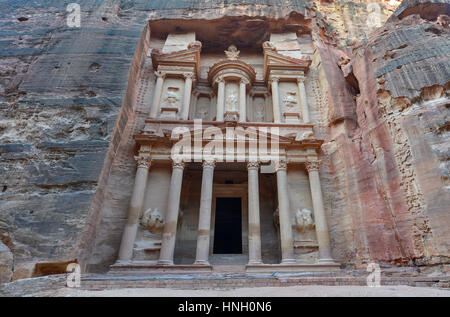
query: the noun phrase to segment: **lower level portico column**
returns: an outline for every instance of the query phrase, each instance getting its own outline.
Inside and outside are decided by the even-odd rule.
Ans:
[[[316,232],[318,242],[319,246],[319,263],[334,262],[332,258],[331,253],[330,241],[326,217],[324,208],[321,188],[319,174],[319,161],[310,161],[305,164],[309,174],[309,179],[311,191],[314,213]]]
[[[135,242],[139,219],[142,210],[149,169],[151,164],[150,153],[141,152],[135,158],[137,162],[137,168],[132,196],[129,208],[127,222],[123,233],[120,247],[118,261],[128,261],[132,259],[134,242]]]
[[[165,265],[173,265],[173,261],[176,237],[177,224],[179,213],[180,199],[182,184],[184,166],[184,162],[178,161],[173,161],[172,166],[173,166],[168,198],[168,205],[162,239],[162,244],[158,264]]]
[[[289,198],[288,194],[287,171],[287,163],[283,161],[278,162],[276,167],[277,181],[278,200],[279,212],[280,232],[282,255],[282,264],[288,264],[295,263],[293,240],[292,227]]]
[[[201,265],[209,265],[208,256],[209,258],[210,236],[211,217],[212,197],[213,177],[214,173],[215,161],[204,161],[203,164],[202,183],[201,192],[201,199],[200,203],[199,220],[197,243],[196,260],[194,264]]]
[[[247,164],[248,172],[248,199],[249,207],[248,211],[249,227],[249,265],[258,264],[262,264],[261,255],[261,244],[260,221],[259,196],[259,184],[258,179],[259,163],[254,161]]]

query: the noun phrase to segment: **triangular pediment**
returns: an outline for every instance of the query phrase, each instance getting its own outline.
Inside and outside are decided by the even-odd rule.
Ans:
[[[270,70],[289,70],[307,72],[312,62],[309,57],[298,58],[294,58],[280,53],[272,46],[267,46],[267,44],[264,48],[264,73],[267,80]]]

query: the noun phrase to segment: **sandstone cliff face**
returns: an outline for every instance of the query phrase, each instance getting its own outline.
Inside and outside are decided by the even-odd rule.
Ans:
[[[311,19],[311,33],[316,47],[315,62],[321,65],[320,86],[323,96],[320,112],[320,133],[326,141],[323,151],[325,163],[321,170],[335,258],[344,263],[360,263],[370,260],[419,264],[447,262],[449,254],[449,219],[448,104],[447,95],[449,74],[448,47],[448,1],[405,1],[382,28],[369,35],[375,28],[365,22],[369,1],[323,3],[303,0],[279,1],[161,1],[127,0],[77,1],[82,9],[82,28],[66,27],[66,6],[73,1],[44,1],[34,2],[5,0],[0,5],[0,171],[0,282],[44,273],[36,263],[62,263],[79,260],[90,270],[104,271],[115,259],[130,197],[134,171],[132,133],[141,127],[134,126],[135,119],[146,115],[145,109],[132,108],[135,98],[148,98],[144,93],[127,88],[127,81],[145,80],[146,74],[140,72],[142,57],[148,47],[145,25],[148,18],[211,19],[226,16],[263,16],[277,20],[297,13]],[[397,6],[380,2],[382,24]],[[109,192],[106,184],[116,182],[124,189],[119,193]],[[109,215],[110,206],[124,210],[123,214]],[[121,107],[130,107],[129,116],[119,115]],[[353,45],[364,38],[367,42]]]

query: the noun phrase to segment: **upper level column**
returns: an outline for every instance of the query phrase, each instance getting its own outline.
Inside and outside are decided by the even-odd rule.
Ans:
[[[219,77],[217,80],[218,84],[217,104],[216,122],[217,121],[223,121],[224,119],[224,109],[225,89],[225,81],[223,77]]]
[[[297,77],[297,81],[299,93],[299,95],[302,111],[303,118],[303,122],[306,123],[310,122],[309,112],[307,100],[306,91],[304,82],[306,77],[302,76],[298,76],[300,77]]]
[[[132,259],[134,242],[135,242],[139,219],[142,210],[149,169],[151,164],[150,151],[143,151],[141,150],[138,156],[134,156],[137,162],[137,168],[132,196],[129,207],[127,223],[126,223],[122,237],[119,253],[118,261],[128,261]]]
[[[246,122],[246,116],[247,118],[246,111],[246,87],[248,83],[249,83],[247,79],[243,78],[240,81],[240,91],[239,95],[240,99],[239,104],[240,108],[239,113],[239,122]]]
[[[316,222],[316,233],[319,246],[319,263],[334,263],[331,254],[330,240],[324,206],[323,201],[321,188],[319,174],[319,167],[320,161],[316,160],[305,162],[306,169],[308,170],[313,205],[315,222]]]
[[[164,73],[160,71],[156,71],[155,74],[157,77],[155,88],[154,90],[153,103],[151,106],[150,115],[151,118],[155,118],[157,117],[160,106],[160,102],[163,90],[163,87],[165,75]]]
[[[278,86],[279,78],[272,75],[270,79],[271,83],[272,93],[273,113],[273,120],[276,124],[280,122],[280,112],[279,97],[279,93]]]
[[[183,108],[181,118],[184,120],[188,120],[189,114],[190,104],[192,89],[192,84],[194,76],[194,74],[192,73],[185,73],[184,76],[185,80],[184,93],[183,104]]]

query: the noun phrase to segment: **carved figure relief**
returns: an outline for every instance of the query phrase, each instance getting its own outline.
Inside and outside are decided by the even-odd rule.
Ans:
[[[164,100],[164,106],[172,108],[179,108],[179,104],[180,100],[179,95],[179,88],[177,87],[168,87],[167,92],[166,98]]]
[[[296,92],[293,92],[289,91],[289,93],[288,91],[283,99],[283,104],[287,107],[285,108],[291,109],[297,105],[297,101]]]
[[[254,109],[255,113],[255,121],[259,122],[263,122],[264,121],[265,111],[265,106],[264,99],[260,98],[256,98],[254,99],[255,105]]]
[[[149,209],[148,209],[144,212],[141,220],[141,224],[143,228],[149,231],[154,234],[159,233],[161,232],[164,227],[164,218],[156,207],[153,211],[151,207]]]
[[[227,96],[225,102],[225,107],[226,111],[237,111],[238,107],[238,94],[237,87],[234,86],[236,85],[230,84],[228,85],[227,86]]]
[[[296,223],[296,227],[299,232],[304,232],[308,230],[314,229],[315,226],[314,221],[312,217],[312,211],[308,209],[304,208],[305,209],[299,209],[297,210],[295,215]]]

